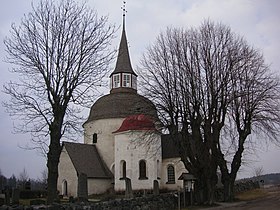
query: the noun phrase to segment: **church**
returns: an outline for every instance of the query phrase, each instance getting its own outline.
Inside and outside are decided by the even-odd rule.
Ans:
[[[133,191],[137,191],[152,190],[154,180],[158,181],[159,189],[169,191],[176,190],[183,187],[183,181],[178,179],[182,174],[187,172],[176,148],[172,141],[168,136],[161,133],[159,121],[156,108],[151,101],[137,93],[137,75],[134,71],[131,64],[128,47],[125,28],[125,19],[123,19],[123,26],[121,38],[118,51],[118,55],[114,71],[110,74],[110,93],[101,97],[92,106],[87,121],[83,124],[84,132],[84,143],[63,142],[63,148],[61,154],[58,168],[59,174],[57,188],[61,195],[77,197],[78,183],[78,178],[80,174],[86,174],[87,180],[88,194],[103,194],[112,190],[116,192],[123,192],[125,189],[125,178],[131,179],[131,186]]]

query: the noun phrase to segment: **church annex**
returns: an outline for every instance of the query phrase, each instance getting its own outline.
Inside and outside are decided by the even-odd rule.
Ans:
[[[163,135],[158,128],[159,121],[156,108],[152,102],[137,93],[137,76],[132,67],[129,54],[125,29],[125,19],[123,19],[123,27],[116,65],[114,70],[110,76],[110,93],[100,98],[92,105],[88,119],[83,125],[84,131],[84,143],[76,143],[64,142],[62,151],[60,157],[59,167],[58,190],[61,195],[77,197],[78,183],[78,178],[81,173],[87,175],[88,194],[102,194],[114,189],[117,192],[125,190],[125,178],[131,179],[132,190],[152,190],[154,180],[158,181],[160,189],[169,190],[176,190],[183,187],[183,181],[178,179],[182,173],[187,172],[180,158],[176,149],[168,135]]]

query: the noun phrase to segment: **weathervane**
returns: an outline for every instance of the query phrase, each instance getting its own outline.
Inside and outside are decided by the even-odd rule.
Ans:
[[[126,1],[123,1],[123,6],[121,8],[123,12],[123,28],[125,25],[125,14],[127,13],[126,6]]]

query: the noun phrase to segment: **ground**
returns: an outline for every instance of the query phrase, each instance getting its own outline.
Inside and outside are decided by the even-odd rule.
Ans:
[[[202,210],[216,210],[220,209],[235,210],[262,210],[266,209],[271,210],[279,210],[280,208],[280,185],[276,186],[275,186],[262,189],[262,196],[257,196],[256,198],[251,200],[251,199],[247,200],[247,198],[243,201],[236,202],[232,203],[221,203],[220,206],[209,208],[204,208],[194,207],[193,209],[197,210],[201,209]]]

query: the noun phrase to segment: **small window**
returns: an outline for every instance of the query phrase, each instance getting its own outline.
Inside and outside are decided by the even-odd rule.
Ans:
[[[126,161],[122,160],[120,166],[121,166],[120,171],[120,179],[125,179],[126,177]]]
[[[175,173],[174,166],[170,165],[167,167],[167,184],[175,184]]]
[[[156,165],[157,169],[157,179],[160,179],[160,163],[158,159],[157,161],[157,167]]]
[[[97,143],[97,133],[94,133],[93,136],[93,143]]]
[[[139,179],[149,179],[147,178],[146,169],[146,164],[145,160],[140,160],[139,165]]]
[[[125,74],[124,72],[123,77],[123,87],[131,87],[131,75],[129,74]]]
[[[120,74],[117,74],[113,75],[113,88],[117,88],[120,87]]]

